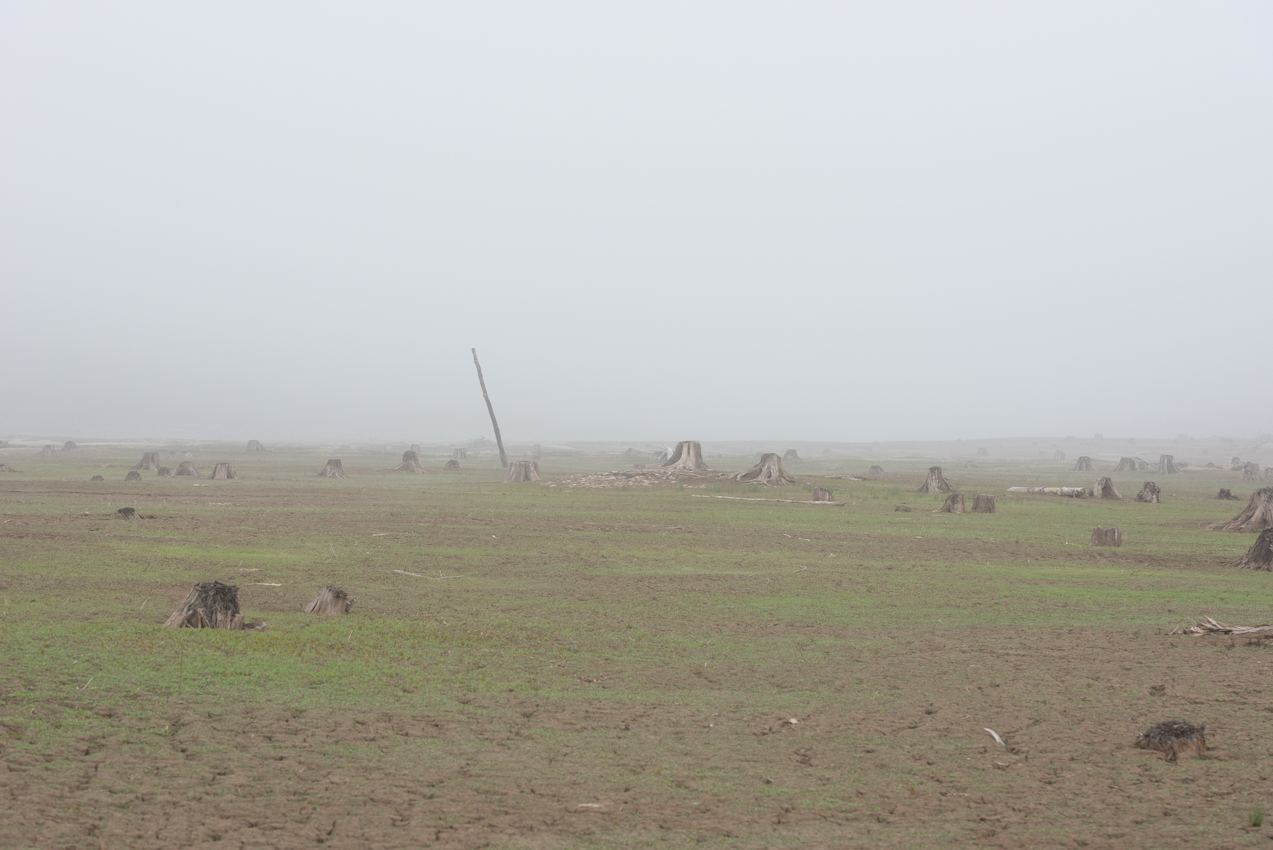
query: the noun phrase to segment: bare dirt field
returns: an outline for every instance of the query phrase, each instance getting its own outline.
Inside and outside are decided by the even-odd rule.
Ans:
[[[1269,623],[1272,575],[1230,568],[1256,535],[1204,531],[1204,524],[1237,514],[1255,485],[1228,469],[1112,474],[1126,502],[1006,494],[1007,486],[1091,485],[1102,472],[1070,472],[1073,460],[946,462],[945,473],[964,495],[996,495],[997,514],[935,514],[945,497],[915,493],[933,460],[825,458],[789,463],[800,485],[764,488],[715,479],[608,488],[573,486],[575,473],[632,467],[618,454],[544,456],[541,483],[505,485],[497,461],[476,458],[444,473],[441,458],[424,457],[425,475],[390,472],[393,453],[342,452],[347,479],[316,478],[330,452],[193,448],[205,476],[217,460],[231,460],[240,480],[122,479],[141,451],[86,447],[48,459],[10,448],[0,458],[20,472],[0,475],[0,837],[2,848],[341,847],[1270,847],[1273,823],[1263,824],[1273,772],[1273,654],[1240,640],[1167,634],[1209,615],[1230,623]],[[195,581],[235,583],[245,616],[264,632],[161,629]],[[1134,746],[1138,731],[1173,717],[1209,726],[1211,751],[1174,763]],[[325,584],[341,585],[359,600],[349,616],[305,616],[300,609]],[[807,499],[814,486],[829,487],[845,507],[700,498],[713,495]],[[1121,527],[1122,548],[1088,548],[1094,525]],[[1163,504],[1130,502],[1145,479],[1162,485]],[[743,470],[756,458],[709,459],[714,467]],[[857,482],[830,476],[864,472],[874,462],[886,472]],[[1214,500],[1218,487],[1231,487],[1242,502]],[[127,505],[150,519],[113,519]]]

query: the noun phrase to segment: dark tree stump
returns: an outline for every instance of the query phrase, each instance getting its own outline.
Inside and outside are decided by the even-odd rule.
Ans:
[[[1230,520],[1214,523],[1207,526],[1208,530],[1216,530],[1245,533],[1260,532],[1273,527],[1273,488],[1263,488],[1254,492],[1250,498],[1247,508]]]
[[[894,512],[912,512],[911,508],[905,505],[895,505]]]
[[[215,581],[195,584],[178,610],[163,624],[167,627],[188,628],[214,628],[242,630],[244,625],[237,598],[237,587]]]
[[[129,471],[126,475],[125,482],[137,481],[141,481],[142,477],[139,472],[135,471]]]
[[[95,475],[89,480],[92,482],[96,482],[105,481],[104,477],[100,475]]]
[[[867,474],[872,476],[879,475],[884,475],[884,470],[882,466],[876,465],[872,465],[869,469]]]
[[[131,468],[135,470],[156,471],[159,467],[159,453],[157,452],[145,452],[141,460],[138,464]]]
[[[787,449],[782,458],[784,462],[796,462],[800,461],[797,450],[793,449]]]
[[[776,453],[764,453],[758,463],[750,469],[733,475],[735,481],[747,483],[784,485],[798,483],[797,479],[786,472],[781,459]]]
[[[45,445],[41,450],[39,454],[41,456],[55,456],[57,451],[55,447],[51,445]]]
[[[1091,458],[1087,456],[1082,456],[1077,459],[1075,466],[1073,467],[1073,471],[1093,471],[1094,469]]]
[[[264,447],[260,441],[254,439],[248,441],[246,448],[247,453],[261,452],[265,451]]]
[[[73,441],[69,441],[64,442],[63,451],[72,451],[78,448],[77,444]]]
[[[964,512],[964,497],[958,493],[949,494],[938,512],[961,514]]]
[[[1180,472],[1174,464],[1174,455],[1160,455],[1159,466],[1159,474],[1177,474]]]
[[[453,450],[452,458],[456,460],[467,460],[467,452],[465,448],[457,448]]]
[[[1127,471],[1134,472],[1139,471],[1139,468],[1136,459],[1129,457],[1122,457],[1113,471]]]
[[[443,471],[460,471],[460,466],[457,460],[453,458],[446,461],[443,467]]]
[[[996,504],[993,496],[986,494],[979,494],[974,497],[972,508],[972,513],[982,513],[987,514],[992,513],[996,513]]]
[[[201,477],[191,461],[182,461],[173,473],[173,477]]]
[[[1160,503],[1161,499],[1161,488],[1152,481],[1145,481],[1141,491],[1135,497],[1135,501],[1149,503]]]
[[[130,520],[137,519],[138,515],[136,509],[133,507],[122,507],[117,510],[116,514],[116,518],[124,520]]]
[[[210,477],[211,480],[233,480],[239,477],[230,463],[226,462],[217,462]]]
[[[169,467],[161,466],[157,472],[157,477],[172,477],[172,471]]]
[[[1247,481],[1254,481],[1260,479],[1260,465],[1253,462],[1247,462],[1242,465],[1242,471],[1243,473],[1242,480]]]
[[[1225,488],[1221,488],[1217,494],[1216,499],[1221,500],[1239,500],[1239,497],[1233,495],[1229,489]]]
[[[988,457],[989,453],[988,449],[983,447],[979,447],[976,452],[976,456]]]
[[[332,458],[327,461],[324,467],[318,475],[318,477],[327,478],[346,478],[343,466],[342,460],[338,458]]]
[[[1121,547],[1122,540],[1121,529],[1116,527],[1107,529],[1097,525],[1092,532],[1089,547],[1107,546],[1114,547]]]
[[[1114,486],[1110,478],[1106,477],[1102,477],[1093,486],[1090,492],[1090,497],[1103,499],[1122,500],[1123,498]]]
[[[1273,571],[1273,527],[1262,531],[1259,536],[1248,552],[1235,562],[1234,566],[1244,569],[1267,571]]]
[[[811,501],[820,502],[828,502],[833,501],[833,493],[828,489],[820,487],[815,487],[812,492]]]
[[[926,482],[915,492],[932,494],[949,493],[953,489],[943,476],[941,467],[936,466],[929,468]]]
[[[403,453],[402,462],[397,466],[393,468],[394,471],[411,472],[409,473],[423,474],[425,471],[419,461],[418,452],[409,450]]]
[[[351,597],[341,588],[329,585],[323,588],[314,599],[304,607],[303,613],[310,614],[336,614],[341,615],[349,613],[357,600]]]

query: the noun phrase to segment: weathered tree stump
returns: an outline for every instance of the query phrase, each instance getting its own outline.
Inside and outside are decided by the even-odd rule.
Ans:
[[[782,460],[785,462],[796,462],[800,461],[797,450],[793,449],[789,449],[785,451]]]
[[[811,501],[820,502],[828,502],[833,501],[833,493],[828,489],[820,487],[815,487],[812,492]]]
[[[116,512],[116,519],[129,520],[137,519],[138,515],[136,509],[133,507],[121,507]]]
[[[509,466],[509,470],[504,483],[515,483],[540,481],[538,463],[534,461],[512,461]]]
[[[1055,450],[1053,456],[1053,460],[1066,460],[1066,456],[1065,452],[1059,450]]]
[[[678,443],[671,456],[662,463],[662,468],[666,468],[693,471],[706,471],[710,469],[703,459],[701,445],[698,441],[683,441]]]
[[[142,477],[139,472],[134,470],[127,473],[125,478],[125,482],[137,481],[141,481]]]
[[[410,472],[410,473],[423,474],[425,471],[419,461],[418,453],[411,450],[403,452],[402,461],[398,466],[392,468],[395,471]]]
[[[979,456],[988,457],[989,453],[988,449],[983,447],[979,447],[976,452],[976,455]]]
[[[1160,456],[1159,465],[1159,474],[1178,474],[1179,471],[1174,464],[1174,456],[1165,454]]]
[[[1210,524],[1207,529],[1246,533],[1257,533],[1273,527],[1273,488],[1262,488],[1253,493],[1245,510],[1229,520]]]
[[[1239,497],[1232,494],[1231,490],[1222,487],[1215,498],[1219,500],[1239,500]]]
[[[1097,525],[1092,532],[1089,547],[1107,546],[1114,547],[1121,547],[1122,540],[1121,529],[1116,527],[1107,529]]]
[[[260,441],[254,439],[248,441],[246,448],[247,453],[263,452],[265,451],[264,447]]]
[[[942,468],[938,466],[934,466],[929,468],[927,477],[925,482],[916,492],[930,494],[949,493],[953,489],[945,479],[942,473]]]
[[[542,459],[542,446],[539,444],[535,444],[532,446],[531,457],[532,459],[537,461]]]
[[[1107,477],[1101,477],[1093,486],[1089,493],[1091,498],[1122,500],[1123,498],[1114,486],[1111,479]]]
[[[911,508],[905,505],[895,505],[894,512],[912,512]]]
[[[56,448],[51,445],[45,445],[38,454],[41,456],[56,456]]]
[[[958,514],[962,514],[964,511],[965,504],[963,495],[958,493],[950,493],[939,510],[939,512]]]
[[[343,468],[343,464],[341,459],[337,458],[332,458],[327,461],[325,465],[318,475],[318,477],[327,478],[347,478]]]
[[[1237,456],[1233,456],[1231,459],[1231,467],[1232,471],[1241,471],[1245,463]]]
[[[199,473],[191,461],[182,461],[173,472],[173,477],[200,477]]]
[[[155,452],[145,452],[141,460],[132,469],[136,470],[151,471],[156,471],[159,466],[159,454],[156,450]]]
[[[981,513],[985,514],[996,513],[996,505],[994,496],[986,494],[975,495],[971,511],[973,513]]]
[[[93,475],[90,480],[92,482],[104,482],[105,478],[100,475]],[[0,470],[1,472],[5,470]]]
[[[1149,503],[1161,503],[1161,488],[1155,483],[1151,481],[1145,481],[1141,491],[1135,497],[1135,501]]]
[[[1128,457],[1122,457],[1113,471],[1119,472],[1122,471],[1127,471],[1134,472],[1139,470],[1137,462],[1134,458]]]
[[[1170,720],[1155,725],[1145,732],[1139,734],[1136,747],[1162,752],[1166,761],[1174,762],[1182,755],[1192,754],[1200,756],[1207,751],[1206,737],[1207,731],[1205,725],[1194,725],[1181,720]]]
[[[1088,456],[1082,456],[1077,459],[1075,466],[1073,467],[1073,471],[1093,471],[1094,469],[1091,458]]]
[[[884,471],[883,467],[878,465],[872,465],[869,469],[867,475],[883,475]]]
[[[229,480],[238,479],[239,476],[230,463],[226,462],[217,462],[210,477],[211,480]]]
[[[77,444],[73,441],[68,440],[64,444],[63,451],[72,451],[78,449]]]
[[[1241,480],[1248,481],[1254,481],[1260,479],[1260,465],[1253,462],[1248,462],[1243,464],[1242,469],[1243,475]]]
[[[460,466],[457,460],[453,458],[449,458],[445,463],[443,467],[443,471],[460,471]]]
[[[310,614],[336,614],[341,615],[349,613],[357,599],[351,597],[341,588],[329,585],[323,588],[312,601],[304,607],[303,613]]]
[[[178,610],[163,625],[167,627],[188,628],[214,628],[242,630],[244,625],[237,598],[237,586],[224,584],[218,581],[195,584]]]
[[[172,470],[168,467],[164,466],[160,466],[157,472],[157,477],[172,477]]]
[[[453,450],[452,456],[454,460],[467,460],[467,452],[465,448],[457,448]]]
[[[733,475],[734,480],[747,483],[784,485],[798,483],[797,479],[786,472],[781,459],[776,453],[764,453],[758,463],[748,470]]]
[[[1273,571],[1273,528],[1266,528],[1259,536],[1248,552],[1235,562],[1234,566],[1244,569],[1267,571]]]

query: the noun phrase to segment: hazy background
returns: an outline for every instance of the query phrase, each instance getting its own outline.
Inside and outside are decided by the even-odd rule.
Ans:
[[[1245,435],[1273,429],[1269,371],[1273,315],[1273,5],[1266,3],[403,3],[5,3],[0,27],[0,433],[284,439],[392,437],[447,440],[491,434],[468,349],[477,346],[506,439],[884,440],[1019,435]]]

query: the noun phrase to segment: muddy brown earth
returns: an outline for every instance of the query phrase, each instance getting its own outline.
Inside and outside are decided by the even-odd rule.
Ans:
[[[933,515],[941,498],[904,495],[890,482],[834,483],[851,503],[841,510],[696,499],[674,487],[637,494],[498,484],[495,470],[475,471],[453,482],[361,472],[346,481],[308,480],[280,463],[243,464],[243,481],[217,482],[212,493],[152,479],[144,495],[96,492],[49,477],[0,485],[0,647],[0,847],[572,847],[690,846],[751,847],[1268,847],[1273,825],[1254,825],[1270,800],[1273,714],[1268,651],[1230,638],[1170,637],[1170,628],[1209,614],[1227,622],[1267,622],[1270,579],[1225,566],[1248,537],[1199,530],[1234,506],[1205,501],[1212,479],[1175,487],[1164,507],[1000,497],[998,515]],[[260,634],[159,629],[196,580],[234,581],[247,618],[268,623]],[[1209,753],[1173,764],[1134,745],[1138,731],[1177,716],[1212,728]],[[334,582],[360,598],[352,615],[317,619],[298,613],[319,586]],[[1112,513],[1127,543],[1098,553],[1075,543]],[[111,522],[124,497],[153,519]],[[900,498],[917,508],[911,515],[892,512]],[[981,489],[1014,483],[985,476]]]

